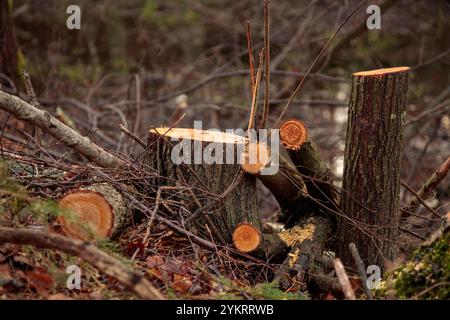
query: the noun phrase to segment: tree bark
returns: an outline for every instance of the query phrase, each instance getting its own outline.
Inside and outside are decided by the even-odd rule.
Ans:
[[[328,166],[321,156],[318,148],[309,136],[307,128],[301,121],[295,119],[291,119],[284,122],[280,127],[280,140],[286,148],[291,159],[305,182],[309,194],[314,200],[318,201],[318,210],[327,211],[326,208],[337,210],[337,195],[333,185],[333,181]]]
[[[311,280],[311,275],[323,275],[324,270],[321,261],[326,242],[330,237],[334,229],[334,225],[330,219],[317,215],[311,214],[301,218],[296,226],[277,235],[290,247],[290,252],[285,259],[281,266],[277,271],[275,275],[275,280],[282,288],[286,289],[293,285],[307,282],[307,279]]]
[[[254,177],[243,172],[237,160],[239,150],[247,140],[243,137],[221,133],[210,134],[211,132],[202,130],[173,128],[157,128],[150,131],[147,163],[152,167],[158,170],[160,177],[154,182],[159,186],[179,186],[184,189],[179,194],[182,201],[189,203],[189,211],[194,213],[184,217],[186,228],[205,238],[210,239],[212,235],[216,243],[225,245],[232,244],[232,235],[236,227],[241,223],[247,223],[261,230],[261,221],[257,211],[256,190],[256,181]],[[216,161],[210,164],[203,156],[207,154],[212,154]],[[231,149],[233,153],[233,161],[227,161],[226,156]],[[182,163],[176,164],[180,159],[174,159],[173,157],[183,156]],[[182,139],[179,141],[170,141],[172,138]],[[219,149],[224,150],[223,154],[217,153]],[[200,153],[204,159],[196,157]]]
[[[337,236],[337,253],[346,265],[353,265],[352,257],[348,248],[349,242],[354,242],[360,251],[361,258],[369,265],[377,265],[383,269],[385,260],[393,260],[399,251],[395,242],[398,238],[400,166],[404,129],[406,101],[408,85],[408,67],[399,67],[354,73],[351,98],[349,103],[343,186],[341,205],[344,216],[340,218]]]

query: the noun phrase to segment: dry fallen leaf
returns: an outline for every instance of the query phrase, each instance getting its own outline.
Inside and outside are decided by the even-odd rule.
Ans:
[[[192,286],[192,280],[188,277],[186,277],[182,275],[177,274],[173,274],[173,280],[172,287],[180,293],[183,294],[189,291],[189,290]]]
[[[35,289],[39,294],[43,291],[47,291],[53,288],[55,284],[53,277],[44,270],[40,269],[35,269],[35,271],[28,271],[24,273],[25,277],[26,280],[30,287]]]

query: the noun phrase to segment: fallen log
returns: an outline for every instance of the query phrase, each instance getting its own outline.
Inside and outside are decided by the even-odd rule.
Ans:
[[[292,273],[296,274],[303,280],[307,272],[314,270],[321,273],[321,266],[316,262],[321,260],[325,244],[334,229],[334,224],[332,220],[317,211],[311,212],[312,208],[318,210],[311,202],[307,188],[301,176],[288,156],[274,155],[267,145],[260,142],[257,146],[259,163],[250,164],[251,144],[247,144],[243,157],[242,165],[243,170],[257,177],[272,192],[282,208],[287,212],[285,222],[286,230],[275,234],[262,234],[262,245],[257,249],[253,249],[253,254],[264,256],[261,252],[272,261],[276,261],[280,259],[283,263],[275,275],[275,281],[279,282],[281,287],[288,288],[293,282]],[[277,159],[280,170],[271,175],[265,175],[263,170],[274,166]]]
[[[121,194],[113,187],[105,183],[100,184],[96,184],[68,192],[58,202],[60,207],[66,213],[59,216],[57,220],[64,234],[72,238],[83,240],[96,240],[114,237],[119,234],[131,221],[131,211]]]
[[[328,238],[324,237],[319,240],[317,235],[313,235],[318,230],[326,230],[328,236],[330,235],[332,228],[327,228],[333,224],[326,217],[316,217],[313,215],[308,215],[300,220],[298,224],[292,227],[273,234],[263,233],[253,226],[245,223],[240,224],[233,233],[233,244],[240,252],[250,253],[254,256],[270,260],[272,262],[283,262],[288,252],[297,250],[298,245],[304,241],[309,239],[314,236],[318,244],[321,240],[324,247],[324,241]],[[285,271],[293,267],[286,263]],[[321,260],[317,254],[316,260]]]

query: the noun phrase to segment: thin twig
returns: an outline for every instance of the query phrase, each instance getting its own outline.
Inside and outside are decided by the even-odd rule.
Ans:
[[[30,99],[30,104],[37,108],[39,107],[39,104],[33,87],[31,81],[30,76],[26,70],[23,70],[23,77],[27,93],[29,95]]]
[[[418,69],[433,63],[445,57],[450,54],[450,48],[448,48],[448,49],[441,53],[427,60],[412,67],[411,70],[414,71]]]
[[[25,70],[22,71],[22,72],[25,85],[28,96],[29,94],[30,100],[30,104],[34,107],[39,109],[40,107],[39,103],[36,96],[31,80],[29,73]],[[35,125],[32,130],[32,135],[37,145],[41,145],[41,135],[38,129]],[[37,146],[35,146],[35,152],[37,156],[39,156],[39,152]]]
[[[428,240],[424,237],[418,234],[411,230],[404,228],[400,226],[399,225],[399,230],[405,233],[407,233],[415,237],[424,241]]]
[[[270,89],[270,0],[265,0],[264,5],[264,41],[265,63],[265,87],[264,104],[261,122],[260,124],[260,128],[264,128],[269,114]]]
[[[264,55],[263,56],[264,50],[265,49],[262,49],[259,55],[259,63],[256,77],[256,81],[253,92],[252,93],[252,99],[251,108],[248,126],[248,130],[252,129],[254,124],[254,119],[256,115],[257,107],[257,98],[259,91],[259,87],[261,78],[262,70],[262,66]]]
[[[354,243],[349,243],[349,248],[355,263],[357,267],[358,273],[360,277],[362,284],[362,285],[367,296],[368,300],[372,300],[373,296],[371,290],[368,288],[367,283],[367,276],[365,267],[363,262],[360,256],[356,246]]]
[[[131,138],[143,147],[145,148],[147,147],[144,141],[137,136],[131,132],[122,124],[120,124],[119,127],[120,130]]]
[[[417,198],[421,204],[438,218],[440,219],[441,218],[440,214],[436,212],[433,208],[430,207],[422,197],[422,195],[417,192],[415,192],[413,188],[403,181],[401,181],[401,184]],[[415,205],[415,202],[411,202],[412,204],[407,208],[411,209],[411,207]],[[414,212],[415,214],[415,210],[411,210]]]
[[[254,88],[255,84],[254,64],[253,49],[253,45],[251,33],[251,28],[250,21],[246,21],[246,33],[248,50],[249,60],[250,77],[251,81],[251,92],[253,93]]]
[[[341,261],[338,257],[332,261],[333,262],[337,277],[341,286],[343,292],[346,299],[347,300],[356,300],[356,297],[353,289],[349,280],[349,278]]]
[[[292,101],[303,85],[303,84],[317,62],[322,56],[328,47],[331,42],[335,37],[338,33],[355,13],[360,9],[367,0],[363,0],[347,17],[333,34],[327,41],[324,46],[316,57],[310,65],[304,77],[302,77],[300,82],[288,100],[287,104],[283,108],[281,113],[274,127],[278,127],[280,122],[283,118],[284,114]]]

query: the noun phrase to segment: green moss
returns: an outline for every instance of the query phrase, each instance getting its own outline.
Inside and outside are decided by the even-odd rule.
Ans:
[[[175,28],[181,25],[188,26],[194,25],[198,22],[200,18],[199,14],[185,6],[183,2],[176,3],[176,6],[167,8],[164,10],[159,10],[159,3],[154,0],[147,0],[144,5],[141,12],[141,16],[144,21],[148,23],[152,23],[159,28],[163,30],[167,30],[171,28]]]
[[[450,234],[448,231],[445,235],[431,245],[422,247],[415,251],[411,260],[401,266],[390,276],[386,280],[379,291],[377,296],[385,295],[393,289],[396,297],[403,299],[415,298],[420,299],[450,299]]]
[[[304,300],[308,298],[300,293],[295,293],[285,292],[279,289],[276,283],[272,282],[270,283],[261,283],[250,289],[249,293],[254,297],[258,299],[279,300]]]
[[[304,294],[299,292],[295,293],[285,292],[279,289],[277,283],[273,282],[267,283],[261,283],[254,286],[241,286],[236,284],[229,279],[219,278],[215,280],[220,283],[223,287],[224,291],[218,294],[215,298],[223,300],[231,300],[242,299],[244,298],[244,294],[258,300],[303,300],[310,299]]]

